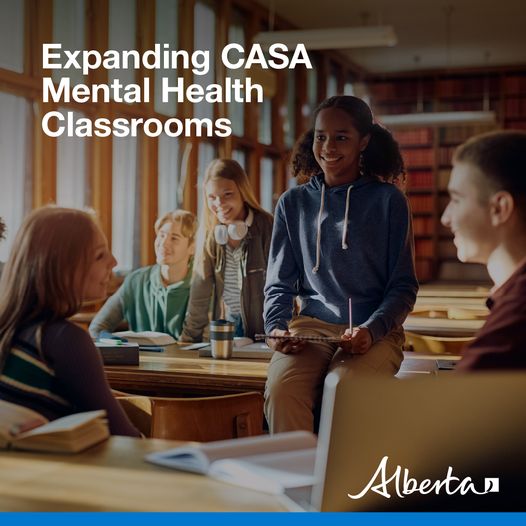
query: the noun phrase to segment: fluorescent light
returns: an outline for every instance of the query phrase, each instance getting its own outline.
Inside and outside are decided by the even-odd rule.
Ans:
[[[457,112],[440,112],[418,113],[378,116],[377,119],[380,123],[386,126],[422,126],[445,125],[493,124],[496,124],[496,115],[494,111],[459,111]]]
[[[286,44],[289,48],[293,48],[298,44],[304,44],[307,49],[315,50],[330,49],[341,49],[382,46],[393,46],[397,44],[397,38],[392,26],[365,26],[361,27],[333,28],[302,30],[296,30],[261,32],[255,36],[254,43],[260,43],[263,49],[268,49],[272,44],[277,43]]]

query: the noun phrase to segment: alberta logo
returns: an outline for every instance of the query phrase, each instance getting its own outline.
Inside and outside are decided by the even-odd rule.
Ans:
[[[393,483],[395,492],[398,497],[403,498],[413,493],[418,493],[425,495],[432,493],[438,494],[443,491],[450,496],[456,493],[463,495],[470,493],[478,495],[499,492],[499,478],[485,478],[484,490],[478,491],[470,476],[462,479],[453,475],[453,469],[450,465],[447,470],[446,477],[442,480],[433,481],[429,479],[425,479],[420,481],[410,477],[409,470],[398,465],[392,475],[388,476],[387,464],[389,459],[388,456],[384,456],[381,461],[376,471],[370,480],[360,493],[354,495],[348,493],[348,497],[352,499],[361,499],[368,491],[372,491],[386,498],[391,498],[391,494],[388,487]]]

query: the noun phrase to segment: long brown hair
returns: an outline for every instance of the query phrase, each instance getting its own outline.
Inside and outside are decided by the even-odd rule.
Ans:
[[[91,264],[91,251],[93,247],[97,227],[93,215],[84,211],[53,206],[48,206],[35,210],[26,217],[16,236],[11,253],[7,261],[0,280],[0,371],[2,370],[14,336],[19,328],[36,320],[46,322],[68,317],[79,310],[82,299],[81,294],[82,284]]]
[[[219,223],[216,216],[211,212],[207,205],[206,186],[210,181],[223,178],[234,182],[240,191],[241,197],[244,203],[254,210],[271,217],[260,205],[255,196],[248,177],[246,173],[237,161],[230,159],[215,159],[207,166],[202,190],[204,202],[202,209],[202,217],[199,228],[198,240],[197,263],[201,262],[203,254],[203,247],[211,256],[214,242],[214,228]]]

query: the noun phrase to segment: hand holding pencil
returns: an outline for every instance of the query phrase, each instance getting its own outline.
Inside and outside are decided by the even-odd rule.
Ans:
[[[362,327],[353,327],[352,314],[352,302],[350,297],[349,299],[349,327],[342,336],[342,342],[351,342],[350,346],[343,343],[342,348],[347,352],[354,354],[363,354],[367,352],[372,345],[372,336],[368,328]]]

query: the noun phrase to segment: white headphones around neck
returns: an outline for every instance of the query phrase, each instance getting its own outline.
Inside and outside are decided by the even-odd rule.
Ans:
[[[214,229],[214,237],[217,244],[222,245],[226,245],[229,239],[236,240],[236,241],[244,239],[248,232],[249,227],[252,225],[253,219],[253,213],[249,207],[247,217],[244,221],[236,221],[228,225],[221,224],[216,225]]]

